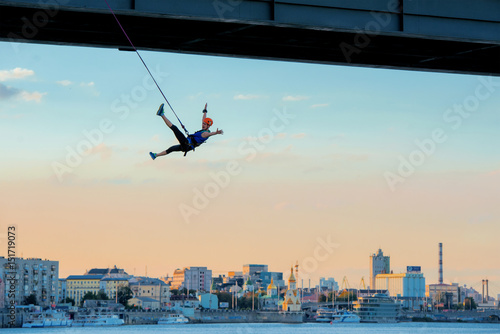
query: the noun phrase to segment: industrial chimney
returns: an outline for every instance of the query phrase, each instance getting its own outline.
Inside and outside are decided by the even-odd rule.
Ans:
[[[439,284],[443,284],[443,267],[442,250],[442,243],[439,243]]]

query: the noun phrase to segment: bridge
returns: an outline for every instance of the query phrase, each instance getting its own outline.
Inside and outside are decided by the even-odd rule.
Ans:
[[[500,76],[500,1],[492,0],[233,0],[108,0],[137,49],[196,54],[359,66]],[[132,48],[109,11],[105,0],[0,0],[0,41],[114,48],[127,51]]]

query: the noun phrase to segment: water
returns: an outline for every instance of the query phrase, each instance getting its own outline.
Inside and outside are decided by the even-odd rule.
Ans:
[[[450,334],[467,334],[500,333],[500,324],[460,323],[410,323],[382,324],[325,324],[307,323],[294,325],[290,324],[200,324],[174,325],[152,325],[91,328],[51,328],[31,329],[25,328],[1,329],[1,334],[14,333],[18,334],[25,333],[62,334],[123,333],[128,334],[161,333],[170,333],[197,334],[202,333],[225,334],[255,334],[269,333],[278,334],[304,334],[315,333],[368,334],[374,333],[393,334],[400,333],[433,334],[437,333]]]

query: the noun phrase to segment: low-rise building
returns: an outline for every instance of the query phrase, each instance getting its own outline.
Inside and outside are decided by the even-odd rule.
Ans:
[[[196,297],[190,296],[176,295],[172,295],[170,299],[170,302],[168,306],[168,309],[174,311],[183,311],[184,308],[189,309],[195,309],[199,308],[200,304],[200,302]]]
[[[450,309],[452,306],[462,302],[461,297],[460,288],[457,282],[450,284],[430,284],[426,286],[426,295],[432,302],[432,304],[438,307]]]
[[[266,295],[259,297],[260,308],[263,310],[268,311],[275,311],[279,309],[280,300],[279,299],[277,286],[274,283],[273,279],[271,278],[270,284],[267,286]]]
[[[108,277],[104,276],[100,281],[100,290],[104,291],[108,298],[113,300],[117,300],[118,292],[118,290],[122,287],[127,287],[129,286],[129,282],[128,278],[122,277]]]
[[[82,299],[85,294],[89,292],[97,294],[100,289],[100,282],[104,275],[71,275],[66,278],[66,292],[68,297],[74,300],[78,307],[81,303]]]
[[[215,310],[219,308],[218,298],[217,295],[208,293],[203,293],[205,294],[200,294],[198,297],[200,303],[199,305],[204,309],[206,309]]]
[[[282,306],[283,311],[293,312],[297,312],[301,311],[301,306],[302,308],[300,297],[298,290],[296,286],[296,281],[295,277],[293,273],[293,268],[292,266],[290,276],[288,282],[288,286]]]
[[[156,300],[160,303],[160,308],[166,308],[170,300],[170,286],[160,279],[147,277],[136,277],[130,281],[130,288],[135,298],[136,297],[147,297],[152,298]]]
[[[130,307],[131,306],[139,307],[145,310],[159,310],[160,308],[160,301],[149,297],[134,297],[130,299],[129,299],[127,303]]]

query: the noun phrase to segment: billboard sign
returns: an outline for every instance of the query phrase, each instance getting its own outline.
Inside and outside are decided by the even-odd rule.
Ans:
[[[407,266],[407,273],[420,273],[421,271],[421,267],[419,266]]]

